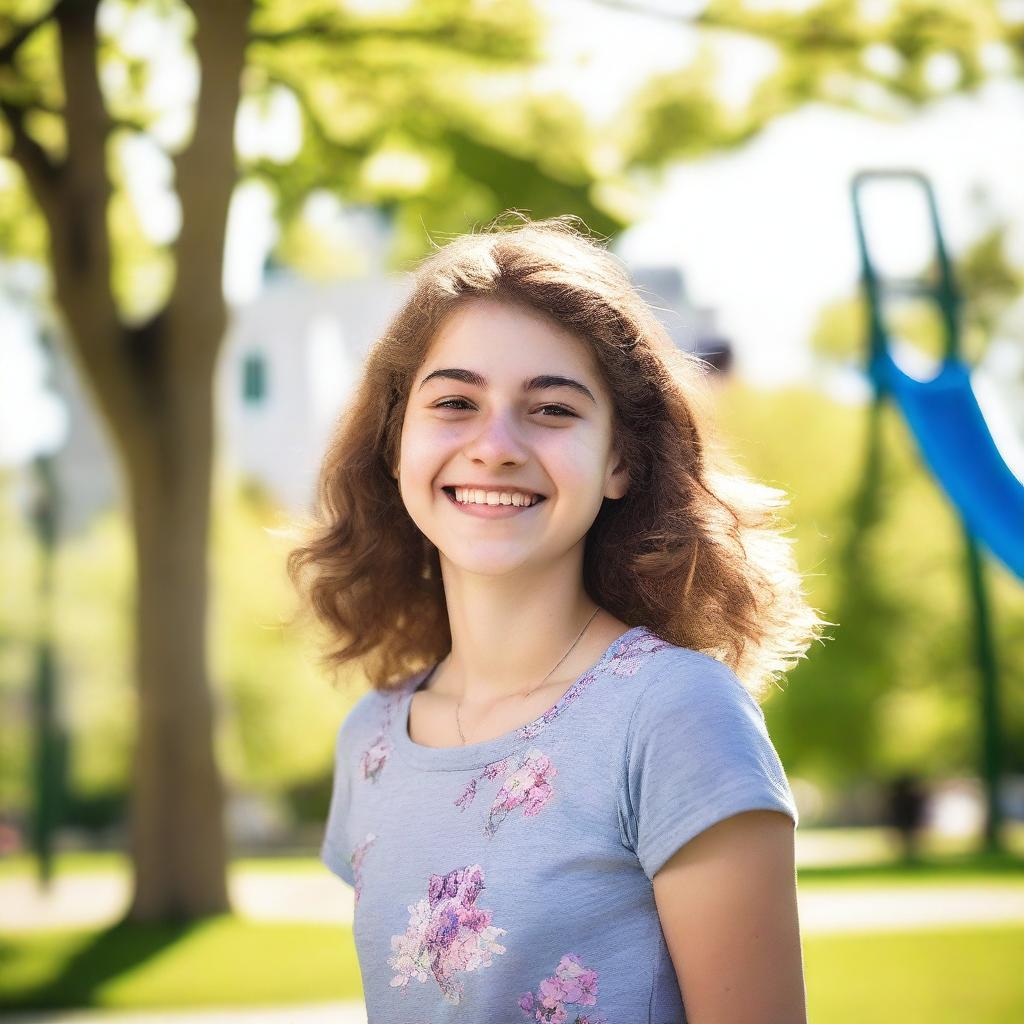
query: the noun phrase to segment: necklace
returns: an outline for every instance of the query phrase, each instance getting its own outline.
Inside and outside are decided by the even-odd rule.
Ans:
[[[575,647],[601,608],[597,607],[593,613],[568,649],[559,660],[538,684],[525,693],[520,695],[527,699],[534,692],[544,683],[571,652]],[[467,742],[462,730],[459,716],[459,712],[462,701],[460,699],[456,706],[455,715],[458,729],[463,745]]]

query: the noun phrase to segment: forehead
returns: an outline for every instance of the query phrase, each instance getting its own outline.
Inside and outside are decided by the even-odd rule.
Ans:
[[[432,341],[424,359],[420,376],[436,367],[439,363],[483,371],[487,369],[498,375],[504,370],[513,375],[525,369],[539,373],[573,370],[600,385],[600,377],[590,344],[548,316],[527,306],[493,298],[475,296],[460,301],[441,326]]]

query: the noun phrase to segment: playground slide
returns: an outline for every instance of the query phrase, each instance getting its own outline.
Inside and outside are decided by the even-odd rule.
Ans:
[[[1010,469],[995,442],[973,388],[968,367],[956,357],[945,358],[936,377],[925,382],[907,374],[895,363],[888,345],[871,360],[870,376],[898,405],[916,439],[923,458],[973,534],[1020,579],[1024,580],[1024,485]]]

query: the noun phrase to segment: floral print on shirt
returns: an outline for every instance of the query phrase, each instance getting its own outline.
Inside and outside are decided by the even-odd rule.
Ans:
[[[602,666],[596,665],[578,679],[555,705],[536,719],[517,730],[518,738],[531,739],[540,733],[571,704],[580,697],[603,672],[610,672],[617,675],[634,675],[651,654],[669,645],[645,627],[618,651]]]
[[[548,756],[536,748],[532,748],[524,755],[510,756],[486,766],[480,775],[472,779],[455,803],[462,811],[467,808],[476,795],[478,781],[484,778],[494,779],[504,775],[503,781],[492,803],[483,830],[488,837],[493,837],[498,827],[511,811],[522,805],[524,816],[536,816],[549,801],[554,793],[551,781],[558,773]]]
[[[550,780],[557,775],[557,770],[546,755],[536,748],[532,748],[524,755],[511,755],[487,765],[480,774],[471,779],[454,803],[463,811],[473,802],[482,779],[492,780],[509,772],[491,806],[483,833],[491,838],[511,810],[523,804],[523,815],[535,816],[554,795]],[[670,645],[644,628],[609,659],[601,670],[622,676],[633,676],[650,655]],[[600,673],[596,666],[576,681],[555,705],[536,719],[521,727],[516,734],[518,739],[532,739],[538,735],[587,689]]]
[[[401,699],[400,695],[386,700],[384,718],[376,735],[369,746],[364,751],[361,760],[363,779],[376,782],[387,761],[392,749],[392,745],[389,736],[392,716]]]
[[[625,676],[633,676],[648,658],[654,653],[672,645],[645,628],[610,659],[607,669],[616,675]]]
[[[538,987],[536,995],[530,991],[521,996],[518,1002],[519,1008],[529,1019],[552,1024],[569,1024],[570,1014],[565,1007],[572,1004],[580,1006],[594,1006],[597,1000],[598,976],[596,971],[583,965],[581,958],[575,954],[564,954],[556,968],[553,976],[543,980]],[[572,1024],[607,1024],[603,1017],[576,1014],[572,1019]]]
[[[479,895],[484,888],[484,871],[478,863],[455,869],[443,875],[433,874],[429,878],[427,898],[407,907],[410,917],[405,934],[391,936],[392,955],[387,964],[397,972],[389,984],[406,990],[411,979],[424,983],[435,980],[446,1002],[459,1005],[465,986],[456,976],[462,972],[479,970],[492,964],[492,954],[504,953],[506,948],[494,940],[506,930],[491,924],[491,911],[476,906]]]
[[[352,867],[355,881],[354,890],[354,902],[358,903],[362,888],[362,863],[369,848],[377,838],[375,834],[371,832],[356,846],[350,858],[350,863]]]

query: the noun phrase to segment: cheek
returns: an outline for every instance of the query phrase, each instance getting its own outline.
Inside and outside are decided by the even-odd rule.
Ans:
[[[415,418],[408,420],[403,430],[401,446],[401,459],[403,470],[417,477],[434,472],[448,454],[451,447],[458,440],[455,431],[448,425],[442,423],[418,421]]]
[[[550,443],[544,446],[546,460],[553,469],[556,465],[560,472],[569,477],[585,480],[599,471],[606,457],[606,447],[603,438],[594,432],[580,432],[576,433],[562,432],[551,438]]]

